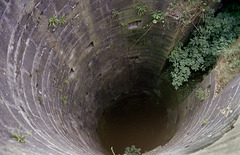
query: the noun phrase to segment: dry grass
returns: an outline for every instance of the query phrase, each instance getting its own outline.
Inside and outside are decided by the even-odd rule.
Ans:
[[[173,16],[178,16],[176,17],[180,18],[180,22],[182,22],[182,24],[186,26],[187,25],[193,22],[197,16],[198,17],[200,14],[204,14],[208,12],[207,11],[205,8],[206,8],[208,4],[200,0],[190,1],[177,0],[173,0],[170,4],[169,2],[169,6],[167,9],[167,13]]]
[[[215,79],[216,83],[215,90],[216,90],[214,95],[215,97],[224,89],[226,85],[234,79],[240,72],[240,36],[236,43],[234,43],[232,47],[229,49],[225,51],[224,55],[220,57],[215,68],[215,69],[217,73],[216,80]]]

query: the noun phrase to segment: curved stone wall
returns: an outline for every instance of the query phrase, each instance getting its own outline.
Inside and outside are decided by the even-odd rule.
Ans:
[[[178,114],[179,112],[178,122],[179,120],[178,128],[174,136],[169,143],[164,146],[161,150],[163,154],[190,154],[206,147],[222,137],[225,133],[234,128],[234,124],[238,117],[240,113],[240,74],[229,84],[225,88],[219,95],[215,96],[215,84],[216,72],[214,69],[179,107]],[[228,149],[230,154],[235,154],[239,152],[239,150],[231,150],[231,147],[236,147],[238,144],[238,142],[234,145],[224,149],[212,150],[206,154],[225,154],[223,150]],[[208,97],[204,101],[200,101],[196,96],[196,92],[200,87],[204,90],[209,90]],[[221,142],[226,144],[231,143],[232,139],[228,139]],[[207,120],[206,125],[203,121]]]
[[[1,48],[0,67],[0,117],[0,154],[107,154],[100,145],[96,130],[100,119],[106,109],[113,100],[123,92],[135,90],[158,90],[161,82],[160,73],[168,53],[177,41],[183,38],[182,33],[178,31],[177,18],[168,16],[170,22],[169,29],[164,29],[160,26],[153,27],[151,31],[132,49],[134,43],[142,33],[140,28],[149,23],[149,18],[136,16],[135,7],[139,1],[111,0],[33,0],[0,0],[0,32],[1,36],[0,43]],[[217,97],[212,100],[211,96],[203,103],[194,103],[191,111],[184,107],[194,101],[191,97],[178,110],[179,116],[176,122],[178,129],[174,137],[166,146],[157,148],[148,154],[190,152],[205,146],[201,143],[207,144],[214,141],[213,135],[223,130],[239,113],[237,105],[239,90],[239,77]],[[66,15],[67,23],[53,28],[49,27],[49,19],[55,14],[60,17],[62,13]],[[157,1],[142,1],[147,4],[149,9],[164,10],[168,4],[167,0]],[[26,145],[21,144],[12,139],[11,135],[18,132],[28,135],[26,139]],[[232,112],[227,119],[222,115],[218,108],[226,108],[225,103],[230,106]],[[207,116],[211,122],[203,127],[198,122]],[[119,11],[120,15],[116,18],[112,18],[112,11]],[[211,75],[210,84],[215,82]],[[227,97],[220,96],[227,96],[232,98],[226,101]]]

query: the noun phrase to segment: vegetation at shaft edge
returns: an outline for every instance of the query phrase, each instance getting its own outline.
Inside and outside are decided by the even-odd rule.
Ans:
[[[223,54],[223,50],[227,48],[235,41],[238,36],[237,29],[240,23],[240,14],[237,16],[231,16],[231,14],[225,12],[223,13],[219,13],[216,17],[212,16],[207,17],[204,24],[198,27],[198,29],[194,31],[192,37],[187,45],[185,47],[181,42],[176,46],[168,57],[169,61],[174,69],[171,72],[172,81],[172,85],[177,89],[185,82],[189,81],[188,80],[194,72],[205,71],[211,67],[215,65],[217,59]]]

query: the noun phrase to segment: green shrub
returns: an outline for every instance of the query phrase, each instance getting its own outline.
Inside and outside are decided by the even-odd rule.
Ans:
[[[198,29],[194,31],[192,37],[187,45],[185,47],[181,42],[176,46],[168,57],[169,61],[174,69],[171,71],[172,81],[172,85],[177,89],[185,82],[187,82],[193,72],[201,71],[205,71],[211,67],[215,64],[217,59],[222,53],[224,49],[229,47],[237,37],[236,27],[240,24],[240,19],[239,21],[240,14],[238,17],[234,17],[227,13],[220,13],[215,17],[206,17],[204,25],[198,27]]]

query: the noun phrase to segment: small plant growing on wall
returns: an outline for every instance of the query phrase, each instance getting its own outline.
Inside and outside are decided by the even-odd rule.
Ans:
[[[65,24],[67,21],[65,17],[65,14],[61,14],[63,15],[59,18],[58,23],[59,24]]]
[[[65,84],[69,84],[69,80],[67,79],[65,79],[64,82]]]
[[[199,88],[196,92],[197,97],[200,101],[204,101],[205,99],[205,93],[203,89],[201,88]]]
[[[42,105],[42,98],[38,96],[37,99],[40,105],[41,103]]]
[[[19,129],[17,133],[13,133],[12,136],[13,139],[20,143],[25,144],[26,144],[25,139],[27,136],[26,134],[22,135],[20,132],[20,131]]]
[[[54,15],[49,19],[49,23],[50,27],[56,27],[56,26],[58,23],[58,19],[56,15]]]
[[[67,104],[67,102],[68,96],[64,96],[63,94],[63,90],[61,86],[59,89],[60,97],[60,99],[62,103]],[[64,83],[68,84],[69,81],[67,80],[65,80]]]
[[[60,24],[65,24],[67,21],[65,17],[65,14],[61,14],[63,15],[58,19],[56,15],[54,15],[49,19],[49,23],[50,27],[55,27],[59,24],[62,25]]]
[[[202,126],[203,126],[207,124],[208,124],[208,119],[206,119],[202,121]]]
[[[60,86],[59,91],[61,94],[62,92],[62,88]]]
[[[62,102],[62,103],[66,104],[67,102],[67,98],[69,97],[65,96],[62,96],[61,94],[60,98]]]
[[[126,146],[125,151],[123,155],[141,155],[141,149],[140,148],[136,148],[133,144],[131,147],[127,147]],[[111,147],[112,154],[115,155],[116,155],[113,149],[113,147]],[[122,154],[117,154],[120,155]]]
[[[36,69],[35,71],[37,74],[38,75],[42,74],[41,73],[39,69]]]
[[[118,17],[117,16],[121,13],[119,11],[113,11],[112,14],[112,18]]]
[[[142,3],[137,4],[137,6],[135,7],[137,15],[139,16],[143,16],[147,11],[147,5],[141,2]]]
[[[124,155],[141,155],[141,149],[140,148],[136,148],[133,144],[131,147],[127,147],[126,146]]]
[[[196,94],[197,98],[201,101],[203,101],[208,97],[210,90],[210,88],[208,88],[204,90],[201,88],[200,88],[196,90]]]
[[[155,24],[157,24],[160,20],[163,24],[165,19],[166,13],[162,13],[161,11],[152,11],[150,14],[152,18],[152,23]]]
[[[119,24],[123,27],[127,26],[127,23],[122,22]]]

